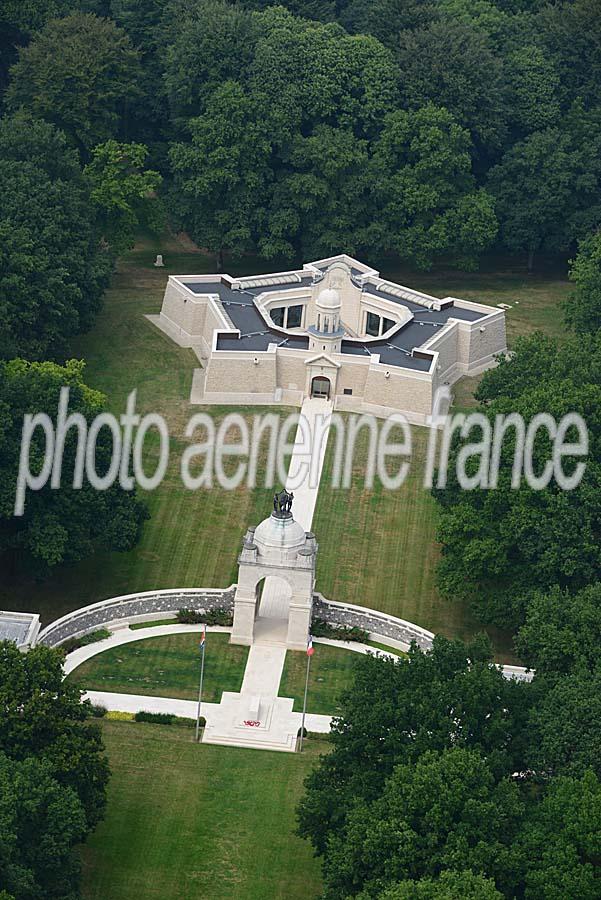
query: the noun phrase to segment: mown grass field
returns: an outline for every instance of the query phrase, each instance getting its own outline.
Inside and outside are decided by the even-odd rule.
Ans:
[[[335,441],[329,441],[313,525],[320,544],[317,565],[317,586],[327,598],[376,608],[446,635],[467,638],[482,629],[465,606],[439,594],[436,582],[436,568],[441,550],[435,539],[437,520],[437,505],[424,485],[424,472],[428,434],[426,428],[412,427],[411,432],[412,446],[411,465],[408,476],[402,486],[396,491],[385,490],[377,477],[371,490],[366,488],[364,475],[369,442],[367,430],[359,432],[353,459],[353,474],[349,490],[333,487],[332,476],[335,459]],[[496,630],[489,629],[501,658],[511,659],[509,638]]]
[[[149,638],[106,650],[81,665],[68,677],[89,690],[148,695],[189,700],[196,700],[198,696],[201,654],[199,646],[200,632]],[[239,692],[241,686],[249,648],[229,644],[229,634],[211,633],[207,635],[203,684],[203,701],[219,703],[223,691]]]
[[[106,816],[83,850],[83,900],[189,900],[311,900],[321,893],[320,867],[308,844],[295,835],[294,809],[301,796],[303,781],[320,753],[327,751],[327,743],[309,739],[301,755],[194,744],[189,730],[163,726],[103,721],[101,725],[112,771]]]
[[[340,693],[351,686],[355,664],[360,657],[358,653],[345,649],[323,644],[315,643],[310,665],[307,699],[307,712],[335,716],[340,710],[339,702]],[[279,691],[279,696],[294,698],[294,711],[302,711],[307,667],[307,657],[305,653],[288,651],[286,655]]]
[[[236,579],[237,555],[246,526],[258,523],[271,509],[271,488],[189,491],[183,487],[178,469],[186,442],[182,432],[190,415],[201,408],[188,406],[193,369],[198,363],[192,351],[179,348],[143,317],[159,311],[167,274],[214,272],[214,261],[187,244],[169,239],[165,244],[147,239],[121,261],[95,327],[73,346],[73,355],[87,359],[86,379],[90,385],[107,393],[110,409],[120,415],[130,392],[137,389],[137,411],[162,413],[171,432],[171,460],[166,479],[157,490],[146,496],[151,516],[138,546],[128,553],[99,552],[91,559],[70,568],[61,568],[39,582],[24,572],[12,577],[4,572],[0,585],[0,608],[39,611],[45,623],[69,610],[119,594],[169,587],[228,586]],[[331,598],[377,607],[446,634],[468,636],[477,627],[461,604],[441,599],[436,589],[435,570],[439,551],[435,541],[436,507],[419,478],[425,437],[423,431],[413,428],[415,449],[411,476],[400,491],[364,490],[359,468],[355,471],[351,492],[335,491],[330,486],[331,450],[328,456],[314,524],[320,545],[318,588]],[[468,274],[445,271],[412,273],[385,262],[372,261],[385,275],[439,296],[459,296],[492,304],[513,304],[508,314],[509,339],[542,326],[548,333],[561,334],[560,302],[570,290],[564,275],[554,272],[529,276],[512,264]],[[279,259],[269,264],[248,258],[225,264],[230,273],[276,270],[293,264]],[[459,383],[455,388],[458,404],[469,405],[472,383]],[[152,264],[156,251],[165,253],[166,268],[156,270]],[[210,412],[219,419],[227,410],[213,407]],[[497,635],[499,649],[507,651],[507,641]],[[252,417],[258,409],[245,409],[242,413]]]

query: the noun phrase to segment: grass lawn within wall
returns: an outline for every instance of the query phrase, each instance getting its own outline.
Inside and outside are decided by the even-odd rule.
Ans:
[[[328,715],[335,715],[340,712],[339,700],[340,694],[352,685],[354,665],[360,657],[358,653],[346,649],[323,644],[315,643],[311,660],[307,698],[307,712]],[[287,651],[279,690],[279,696],[294,698],[294,711],[302,712],[307,666],[307,653],[296,651]]]
[[[147,695],[196,701],[198,694],[201,654],[199,646],[200,632],[149,638],[106,650],[85,662],[72,672],[69,679],[78,682],[87,690]],[[239,692],[250,648],[229,644],[229,633],[209,633],[206,640],[203,698],[205,702],[220,702],[223,691]]]
[[[83,900],[233,900],[311,900],[321,895],[320,866],[307,843],[295,835],[295,807],[303,793],[303,781],[320,754],[327,751],[328,743],[309,740],[302,755],[195,744],[191,741],[189,730],[172,727],[103,721],[101,725],[111,768],[106,815],[83,850]]]

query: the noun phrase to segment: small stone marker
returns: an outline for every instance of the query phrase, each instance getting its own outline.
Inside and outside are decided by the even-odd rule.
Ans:
[[[162,254],[157,254],[154,264],[155,267],[164,267],[163,257]]]

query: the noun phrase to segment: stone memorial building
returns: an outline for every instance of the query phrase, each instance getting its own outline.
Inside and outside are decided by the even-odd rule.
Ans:
[[[451,385],[462,375],[475,375],[493,364],[495,355],[506,351],[505,316],[503,310],[450,297],[442,300],[383,279],[375,270],[345,254],[305,264],[301,270],[238,278],[227,275],[169,276],[160,315],[149,318],[179,345],[194,349],[202,367],[195,371],[190,402],[206,404],[280,404],[299,406],[309,396],[331,398],[335,409],[386,415],[393,411],[404,413],[409,421],[423,425],[432,410],[435,391],[443,384]]]

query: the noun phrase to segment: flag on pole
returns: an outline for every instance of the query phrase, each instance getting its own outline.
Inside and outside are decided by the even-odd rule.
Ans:
[[[309,635],[308,640],[307,647],[307,651],[306,651],[308,656],[312,656],[314,652],[312,637],[313,636]]]
[[[200,646],[201,649],[204,648],[206,637],[206,624],[204,624],[202,633],[201,637]]]

